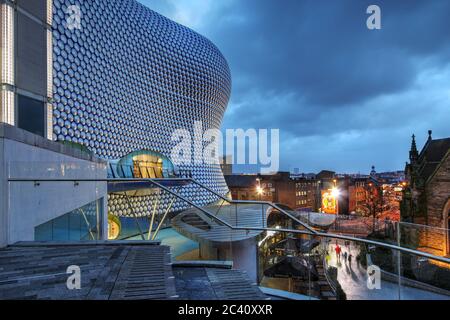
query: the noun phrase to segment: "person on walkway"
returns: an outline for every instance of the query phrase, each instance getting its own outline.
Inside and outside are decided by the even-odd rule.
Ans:
[[[328,251],[326,251],[325,256],[326,265],[328,266],[331,259],[331,257]]]
[[[348,255],[348,261],[351,266],[352,258],[353,257],[351,253]]]
[[[347,259],[347,252],[344,252],[343,257],[344,255],[344,260],[346,263]]]
[[[336,256],[338,262],[340,262],[340,258],[341,252],[342,251],[340,246],[339,245],[338,243],[335,248]]]

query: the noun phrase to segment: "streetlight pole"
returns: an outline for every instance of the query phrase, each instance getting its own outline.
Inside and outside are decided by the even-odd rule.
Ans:
[[[339,195],[340,194],[336,193],[335,200],[336,212],[336,216],[340,215],[339,214],[339,202],[338,197],[339,199]],[[337,190],[337,180],[335,179],[333,179],[334,187],[335,190]]]
[[[261,187],[261,179],[259,175],[258,176],[256,179],[257,183],[257,187],[256,187],[259,200],[260,201],[262,200],[261,196],[262,196],[263,191]]]

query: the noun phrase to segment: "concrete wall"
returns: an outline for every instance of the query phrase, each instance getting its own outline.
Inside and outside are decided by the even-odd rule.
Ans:
[[[250,279],[256,283],[257,281],[257,265],[258,261],[257,242],[255,238],[233,242],[225,242],[220,245],[212,243],[208,241],[201,241],[199,244],[201,258],[206,260],[233,261],[233,269],[236,269],[246,271]]]
[[[14,243],[18,241],[34,241],[34,228],[39,225],[80,207],[98,199],[104,198],[103,223],[102,232],[104,239],[107,235],[107,182],[81,182],[77,185],[72,182],[41,182],[38,186],[33,182],[8,182],[8,178],[21,179],[88,179],[104,179],[107,175],[105,163],[100,161],[92,161],[78,157],[51,150],[42,146],[50,143],[51,149],[65,148],[58,143],[49,141],[16,128],[10,127],[6,138],[0,131],[0,246]]]
[[[233,264],[233,268],[246,271],[250,279],[256,283],[258,275],[257,272],[258,262],[257,253],[257,243],[255,238],[250,239],[233,243],[232,248]]]

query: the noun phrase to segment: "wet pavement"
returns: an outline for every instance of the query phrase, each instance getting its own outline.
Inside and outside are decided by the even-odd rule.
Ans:
[[[329,265],[338,268],[338,281],[346,294],[348,300],[436,300],[450,300],[450,297],[410,287],[404,286],[399,287],[397,283],[390,282],[381,280],[381,289],[369,289],[367,285],[367,276],[366,269],[355,260],[359,252],[359,248],[354,245],[346,246],[342,243],[338,243],[342,250],[340,264],[337,260],[335,252],[335,241],[329,247],[330,258]],[[353,256],[351,264],[345,260],[343,256],[344,252]]]

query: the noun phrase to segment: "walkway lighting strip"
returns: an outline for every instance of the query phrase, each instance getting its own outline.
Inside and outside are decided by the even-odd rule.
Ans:
[[[46,18],[47,26],[46,34],[47,50],[47,121],[46,125],[47,133],[47,139],[52,140],[53,138],[53,108],[52,104],[53,92],[53,35],[52,31],[53,19],[53,0],[47,0],[47,20]]]
[[[14,24],[14,9],[9,3],[1,3],[1,45],[2,49],[1,56],[1,65],[2,69],[1,78],[2,85],[1,92],[1,116],[0,120],[11,125],[15,125],[15,95],[14,91],[15,79],[14,39],[15,35]]]

